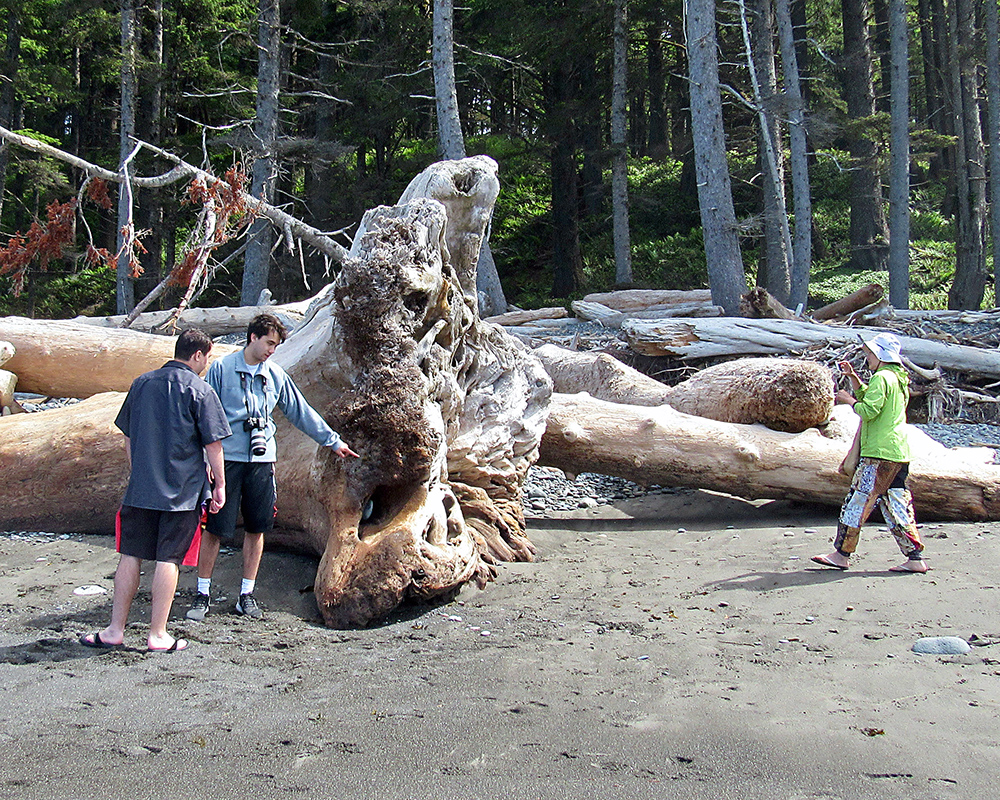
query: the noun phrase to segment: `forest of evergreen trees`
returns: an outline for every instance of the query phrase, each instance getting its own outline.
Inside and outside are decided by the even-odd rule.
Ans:
[[[758,283],[791,307],[872,279],[887,285],[894,305],[935,304],[978,309],[995,298],[991,222],[1000,209],[990,178],[1000,123],[996,0],[746,0],[667,2],[644,0],[470,0],[453,9],[454,79],[465,151],[498,159],[502,188],[490,239],[506,299],[531,306],[610,287],[616,283],[612,163],[626,153],[631,280],[635,285],[672,288],[706,286],[723,295]],[[346,244],[365,209],[394,202],[411,177],[444,152],[435,102],[434,19],[445,0],[418,3],[384,0],[26,0],[0,3],[0,127],[44,140],[88,162],[116,171],[129,152],[126,132],[220,175],[239,164],[255,194]],[[52,316],[129,308],[180,261],[195,219],[184,186],[136,188],[133,204],[143,273],[124,294],[107,266],[86,264],[82,229],[63,256],[24,265],[8,247],[0,261],[0,312]],[[271,261],[264,278],[277,300],[299,299],[317,291],[336,266],[310,250],[290,254],[260,220],[251,243],[235,239],[212,252],[215,277],[198,304],[253,302],[243,276]],[[76,198],[84,174],[68,164],[5,144],[0,154],[0,243],[45,219],[49,203]],[[121,207],[80,202],[96,245],[114,254],[120,248]],[[171,164],[143,150],[128,166],[135,175],[162,174]],[[26,268],[24,292],[15,298],[13,271]],[[625,58],[614,71],[616,21]],[[625,81],[616,107],[614,74]],[[614,108],[625,116],[615,139]]]

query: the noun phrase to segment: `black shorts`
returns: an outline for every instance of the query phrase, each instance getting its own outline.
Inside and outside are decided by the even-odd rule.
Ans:
[[[120,513],[121,535],[119,553],[141,559],[180,564],[191,545],[200,523],[201,508],[188,511],[163,511],[122,505]]]
[[[225,461],[227,502],[217,514],[208,514],[206,529],[218,538],[228,541],[234,537],[238,514],[242,512],[244,530],[249,533],[268,533],[274,528],[276,493],[274,477],[274,464],[270,462],[249,462]]]

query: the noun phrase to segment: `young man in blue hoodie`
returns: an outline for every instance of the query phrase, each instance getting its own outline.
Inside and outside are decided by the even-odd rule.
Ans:
[[[287,335],[285,327],[273,314],[262,313],[249,323],[245,349],[214,361],[205,378],[220,396],[233,435],[224,440],[226,503],[218,513],[209,517],[198,560],[198,593],[186,617],[201,622],[210,608],[211,580],[221,543],[233,539],[238,513],[242,510],[245,533],[243,543],[243,579],[235,612],[256,620],[263,615],[254,597],[254,589],[264,545],[264,535],[273,529],[275,506],[274,464],[276,460],[275,429],[272,413],[277,406],[291,423],[322,446],[330,447],[341,458],[358,456],[307,402],[285,371],[268,360]]]

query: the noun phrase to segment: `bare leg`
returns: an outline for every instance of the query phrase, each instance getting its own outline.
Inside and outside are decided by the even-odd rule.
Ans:
[[[152,583],[152,601],[150,630],[148,640],[148,647],[152,649],[164,649],[170,647],[175,640],[166,632],[166,626],[176,589],[179,571],[178,566],[171,562],[157,562]]]
[[[198,560],[198,576],[201,578],[211,578],[213,574],[216,561],[220,551],[221,541],[219,537],[203,529]]]
[[[264,533],[245,533],[243,543],[243,578],[249,580],[256,580],[257,575],[263,551],[264,539]]]
[[[121,555],[115,575],[112,614],[111,621],[108,627],[100,631],[100,639],[109,644],[120,644],[124,637],[124,630],[128,617],[131,605],[138,589],[142,560],[135,557],[126,555]]]

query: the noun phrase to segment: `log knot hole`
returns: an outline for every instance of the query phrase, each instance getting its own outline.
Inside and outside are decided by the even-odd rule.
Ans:
[[[739,460],[751,463],[756,463],[760,461],[760,452],[758,448],[748,443],[742,443],[735,448],[735,455]]]
[[[566,442],[573,443],[585,440],[587,437],[584,428],[578,423],[574,422],[567,424],[562,434],[563,437]]]

